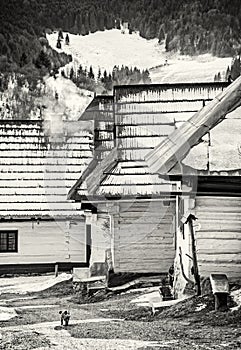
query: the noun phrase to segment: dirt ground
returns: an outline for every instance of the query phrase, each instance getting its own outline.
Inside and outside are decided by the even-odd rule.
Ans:
[[[213,311],[214,307],[212,295],[191,298],[163,310],[159,310],[153,317],[150,307],[141,307],[129,302],[141,292],[131,292],[118,295],[109,295],[108,298],[102,296],[102,301],[91,303],[86,303],[73,296],[72,284],[69,280],[42,292],[28,294],[23,296],[15,294],[1,295],[0,306],[11,307],[15,309],[17,316],[7,321],[0,321],[0,350],[27,350],[34,349],[38,350],[51,349],[59,350],[106,349],[120,350],[133,349],[159,349],[170,350],[185,349],[189,350],[198,349],[241,349],[241,310],[230,311],[223,313]],[[69,327],[60,327],[59,311],[69,309],[71,316]],[[229,300],[230,306],[234,306],[232,300]]]

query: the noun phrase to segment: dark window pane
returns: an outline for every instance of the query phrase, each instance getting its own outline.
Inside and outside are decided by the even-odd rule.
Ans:
[[[6,251],[7,249],[7,233],[1,233],[0,236],[0,250],[2,251]]]
[[[8,250],[11,251],[15,251],[16,249],[16,234],[14,233],[9,233],[8,238]]]
[[[18,232],[16,231],[0,231],[0,252],[17,252],[17,236]]]

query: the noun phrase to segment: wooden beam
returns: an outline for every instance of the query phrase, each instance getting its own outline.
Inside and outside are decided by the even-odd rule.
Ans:
[[[212,101],[205,106],[190,119],[182,125],[157,146],[154,150],[148,153],[145,157],[145,159],[149,166],[152,173],[156,173],[165,174],[173,167],[185,157],[192,147],[199,143],[200,139],[212,128],[223,120],[226,115],[234,110],[241,105],[241,76]]]

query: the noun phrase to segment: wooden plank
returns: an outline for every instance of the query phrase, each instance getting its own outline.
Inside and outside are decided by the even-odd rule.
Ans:
[[[219,231],[221,232],[226,231],[233,232],[237,232],[241,227],[241,221],[233,222],[229,222],[223,221],[225,222],[213,221],[208,221],[209,220],[201,222],[201,226],[199,230],[201,232]]]
[[[221,252],[229,252],[227,253],[234,252],[241,252],[241,242],[237,240],[228,240],[230,239],[222,240],[218,240],[214,239],[209,239],[207,244],[206,240],[197,240],[198,251],[200,252],[209,251],[214,252],[212,253],[218,254]]]
[[[201,221],[201,220],[218,221],[241,221],[241,210],[239,213],[238,211],[234,209],[234,212],[220,212],[216,210],[214,211],[209,210],[205,212],[199,213],[198,219]],[[213,214],[213,213],[215,212],[215,218]]]
[[[168,233],[167,232],[173,233],[173,228],[172,224],[165,225],[161,225],[158,227],[155,225],[154,224],[151,228],[149,224],[146,226],[142,224],[134,224],[130,225],[126,225],[126,227],[121,227],[121,236],[125,231],[130,237],[132,236],[143,237],[148,236],[155,232],[160,232],[160,237],[162,232]],[[148,230],[148,225],[149,227],[149,229]]]
[[[221,204],[223,208],[227,208],[240,206],[241,202],[241,199],[237,197],[212,197],[206,196],[208,197],[198,197],[196,208],[201,211],[206,209],[208,207],[220,207]]]
[[[207,276],[211,273],[226,273],[231,276],[241,277],[241,218],[240,214],[241,210],[241,199],[232,197],[199,197],[195,199],[197,205],[195,209],[196,215],[198,217],[197,224],[201,224],[200,225],[196,232],[198,259],[201,273],[203,276]]]
[[[234,278],[236,279],[241,277],[240,271],[241,269],[241,264],[230,264],[232,263],[227,264],[223,264],[221,263],[217,265],[218,264],[213,264],[210,263],[206,264],[199,264],[199,268],[200,272],[203,277],[209,277],[210,273],[225,273],[228,277],[229,278]]]
[[[143,244],[148,246],[151,245],[163,245],[161,244],[171,245],[171,247],[174,243],[174,236],[170,236],[170,235],[164,238],[159,236],[144,237],[141,241],[136,241],[135,238],[130,239],[130,237],[122,237],[121,240],[121,244],[130,244],[128,245],[137,244]]]
[[[196,238],[199,240],[204,240],[206,241],[210,239],[211,240],[215,239],[218,240],[229,240],[227,241],[234,240],[239,241],[241,238],[241,231],[234,232],[230,232],[229,230],[225,231],[213,231],[209,232],[197,231],[196,234]]]
[[[198,259],[199,263],[217,263],[224,264],[224,263],[228,264],[230,263],[235,264],[239,264],[241,263],[241,259],[240,254],[232,252],[233,253],[223,253],[215,254],[203,253],[199,255]]]

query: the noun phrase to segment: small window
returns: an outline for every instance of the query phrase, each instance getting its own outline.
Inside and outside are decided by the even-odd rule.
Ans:
[[[18,232],[17,230],[11,231],[7,231],[0,231],[0,253],[3,252],[17,252],[17,246]]]

